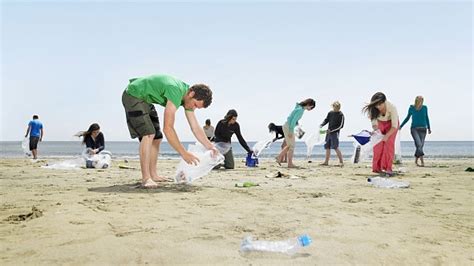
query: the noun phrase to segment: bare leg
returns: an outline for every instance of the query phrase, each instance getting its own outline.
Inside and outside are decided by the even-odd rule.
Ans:
[[[155,139],[152,141],[152,145],[150,151],[150,162],[149,169],[151,177],[153,181],[159,181],[157,182],[167,181],[165,177],[161,176],[158,175],[157,170],[157,160],[159,152],[160,145],[162,140],[160,139]]]
[[[287,157],[288,161],[288,168],[294,168],[297,166],[293,164],[293,161],[294,149],[288,149]]]
[[[32,149],[34,150],[30,150],[32,151],[33,159],[37,159],[37,149]]]
[[[424,160],[423,156],[420,157],[421,165],[419,166],[424,167]]]
[[[143,137],[140,143],[139,151],[140,155],[140,162],[142,178],[142,184],[146,187],[152,187],[157,185],[156,183],[151,180],[150,167],[151,157],[151,153],[152,145],[154,137],[154,133],[150,135],[143,136]]]
[[[288,153],[289,147],[287,146],[285,146],[281,151],[280,153],[276,158],[277,163],[280,164],[282,161],[282,159],[285,155],[286,157],[287,151]]]
[[[325,161],[319,165],[328,165],[329,160],[330,156],[330,149],[326,149],[325,157]]]
[[[418,163],[419,157],[416,157],[415,162],[416,165],[419,166],[420,166]]]
[[[339,160],[340,166],[343,166],[343,159],[342,154],[339,148],[337,148],[336,151],[337,156]]]

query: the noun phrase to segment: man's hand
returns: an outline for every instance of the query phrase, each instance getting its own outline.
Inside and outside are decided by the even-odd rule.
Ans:
[[[214,147],[211,149],[210,149],[212,152],[212,158],[216,158],[219,153],[219,151]]]
[[[182,155],[181,155],[183,159],[187,164],[191,164],[196,165],[199,163],[199,159],[193,154],[187,151],[184,151]]]

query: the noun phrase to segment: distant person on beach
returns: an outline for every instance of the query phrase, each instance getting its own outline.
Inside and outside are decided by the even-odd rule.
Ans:
[[[340,110],[342,105],[336,100],[332,105],[333,110],[328,113],[324,121],[321,123],[320,128],[329,123],[327,132],[326,130],[326,135],[324,147],[326,151],[325,160],[321,165],[326,166],[328,165],[331,151],[329,150],[334,149],[337,155],[341,168],[343,165],[343,159],[342,154],[339,148],[339,131],[343,128],[344,124],[344,115]]]
[[[384,136],[381,142],[373,147],[373,154],[372,171],[376,173],[383,173],[393,177],[392,166],[395,150],[395,145],[394,145],[399,123],[398,113],[396,107],[388,101],[385,95],[381,92],[377,92],[372,97],[370,103],[365,106],[362,111],[367,114],[372,123],[373,130],[379,130]]]
[[[29,148],[32,153],[34,161],[35,159],[36,161],[38,153],[37,149],[38,145],[38,142],[41,142],[44,135],[44,132],[43,125],[39,120],[39,116],[37,115],[33,115],[33,120],[30,121],[26,132],[25,137],[26,138],[30,135],[29,142]]]
[[[215,133],[215,140],[216,146],[223,142],[224,143],[231,144],[231,139],[234,133],[236,135],[241,146],[246,150],[248,154],[252,154],[253,152],[249,147],[242,135],[241,132],[239,123],[236,122],[238,116],[237,111],[232,109],[227,112],[224,118],[217,123]],[[224,169],[235,169],[232,147],[230,147],[229,151],[224,154]],[[222,165],[218,165],[215,169],[219,169]]]
[[[206,84],[198,84],[191,86],[176,78],[168,75],[153,75],[144,77],[131,79],[122,96],[122,101],[125,111],[127,123],[131,138],[138,138],[140,142],[139,150],[142,179],[142,187],[147,188],[153,188],[158,186],[157,182],[169,181],[169,179],[159,175],[156,168],[158,155],[160,146],[163,136],[160,125],[158,115],[153,104],[158,104],[164,107],[163,130],[168,142],[181,156],[184,161],[189,164],[195,164],[199,163],[199,159],[193,154],[187,151],[181,143],[174,128],[176,110],[182,105],[185,110],[185,116],[192,131],[197,140],[206,148],[213,151],[213,154],[217,154],[217,151],[208,139],[196,118],[194,111],[196,109],[206,108],[212,103],[212,92]]]
[[[412,118],[411,129],[411,134],[413,138],[416,149],[414,156],[416,157],[415,162],[417,166],[424,167],[424,160],[423,158],[424,154],[423,150],[426,134],[431,134],[431,130],[430,125],[428,114],[428,110],[427,106],[423,105],[424,99],[422,96],[417,96],[415,99],[414,105],[410,105],[407,116],[406,117],[400,126],[400,131],[410,118]],[[421,164],[417,163],[420,159]]]
[[[295,107],[288,117],[286,122],[283,126],[283,130],[285,139],[287,146],[283,148],[279,155],[276,158],[276,162],[280,165],[283,160],[285,155],[287,155],[288,168],[298,168],[293,162],[293,158],[295,146],[295,136],[294,132],[295,128],[299,121],[302,117],[305,110],[309,111],[315,108],[315,101],[311,97],[299,103],[296,103]]]
[[[79,132],[74,136],[83,137],[83,142],[81,143],[85,144],[89,154],[92,155],[100,153],[105,147],[105,141],[103,133],[100,131],[100,127],[98,123],[94,123],[90,125],[88,130]]]
[[[203,129],[209,141],[214,141],[214,128],[211,124],[211,120],[210,119],[206,119],[205,124],[203,127]]]
[[[282,150],[287,146],[283,130],[283,126],[278,125],[278,126],[273,123],[269,123],[268,128],[270,133],[275,133],[275,138],[271,141],[273,142],[277,141],[279,139],[283,139],[283,141],[281,145],[281,150]],[[285,154],[281,162],[287,162],[287,155]]]

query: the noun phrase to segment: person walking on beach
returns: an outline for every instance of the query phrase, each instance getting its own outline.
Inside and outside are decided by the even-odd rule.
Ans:
[[[299,103],[296,103],[295,107],[288,117],[286,122],[283,126],[283,130],[285,139],[287,145],[280,153],[276,158],[276,162],[280,165],[285,155],[287,155],[287,160],[288,168],[298,168],[293,162],[293,157],[295,145],[295,136],[294,131],[296,126],[298,122],[302,117],[305,110],[309,111],[315,108],[315,101],[311,97]]]
[[[227,113],[224,118],[217,123],[215,133],[215,141],[216,145],[220,145],[220,143],[224,143],[230,146],[230,149],[224,155],[224,169],[234,169],[235,167],[233,154],[231,144],[231,139],[234,133],[236,135],[241,146],[246,150],[248,154],[252,154],[253,152],[249,147],[242,135],[241,132],[239,123],[236,121],[238,116],[237,111],[231,108]],[[220,168],[222,165],[219,165],[214,168],[216,169]]]
[[[328,165],[331,151],[329,150],[333,148],[336,152],[341,168],[343,165],[343,159],[342,154],[339,148],[339,131],[343,128],[344,124],[344,114],[340,111],[341,105],[337,100],[332,104],[333,110],[328,113],[324,121],[321,123],[320,128],[324,126],[329,123],[327,132],[326,133],[325,143],[324,147],[326,151],[325,160],[321,165],[326,166]]]
[[[426,134],[431,134],[431,130],[430,125],[428,114],[428,110],[427,106],[423,105],[424,99],[422,96],[417,96],[415,99],[415,103],[409,107],[407,116],[406,117],[400,126],[400,131],[410,118],[412,118],[411,129],[411,134],[413,138],[416,149],[414,156],[416,157],[415,162],[417,166],[424,167],[424,160],[423,158],[424,154],[423,150]],[[421,164],[417,163],[420,159]]]
[[[385,95],[381,92],[377,92],[372,97],[370,103],[365,106],[362,111],[367,114],[372,123],[373,130],[379,130],[384,136],[381,142],[373,147],[373,152],[372,171],[376,173],[384,173],[389,176],[393,176],[392,166],[395,150],[395,145],[394,145],[399,123],[398,113],[396,107],[388,101]]]
[[[210,119],[206,119],[205,124],[203,127],[203,129],[209,141],[214,141],[214,128],[211,124],[211,120]]]
[[[168,179],[158,175],[157,168],[157,158],[160,146],[163,136],[160,125],[158,115],[153,104],[158,104],[164,107],[163,131],[169,143],[181,156],[184,161],[189,164],[196,164],[200,161],[195,155],[187,151],[181,143],[174,128],[175,116],[177,110],[181,105],[185,110],[185,115],[188,123],[196,139],[206,148],[213,151],[214,156],[218,152],[207,138],[202,128],[197,121],[194,111],[196,109],[206,108],[212,103],[212,92],[206,84],[198,84],[191,86],[180,80],[172,76],[166,75],[153,75],[144,77],[131,79],[129,84],[122,95],[122,101],[125,111],[128,128],[132,139],[138,137],[140,142],[139,151],[140,162],[142,178],[142,187],[147,188],[151,188],[159,186],[156,182],[168,181]]]
[[[268,128],[270,133],[275,133],[275,138],[271,141],[273,142],[277,141],[279,139],[283,139],[283,141],[281,145],[281,150],[282,150],[287,146],[286,141],[284,138],[283,126],[278,125],[278,126],[273,123],[269,123]],[[281,162],[287,162],[287,158],[286,154],[285,154]]]
[[[105,141],[103,133],[100,131],[100,127],[98,123],[95,123],[91,124],[87,131],[82,131],[78,133],[74,136],[83,137],[83,141],[82,143],[86,145],[86,149],[87,148],[90,155],[98,154],[99,153],[103,150],[105,149]]]
[[[41,142],[44,135],[44,132],[43,125],[39,120],[39,116],[37,115],[33,115],[33,120],[30,121],[26,132],[25,137],[26,139],[30,134],[29,143],[29,148],[32,153],[34,161],[35,159],[36,161],[38,153],[37,149],[38,145],[38,142]]]

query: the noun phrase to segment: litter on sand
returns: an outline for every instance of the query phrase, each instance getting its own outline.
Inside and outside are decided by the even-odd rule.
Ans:
[[[385,188],[407,188],[411,185],[408,182],[404,181],[397,181],[392,179],[381,177],[369,177],[367,180],[369,184],[373,185],[374,187]]]

